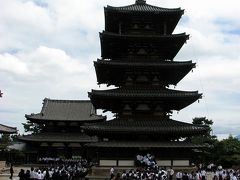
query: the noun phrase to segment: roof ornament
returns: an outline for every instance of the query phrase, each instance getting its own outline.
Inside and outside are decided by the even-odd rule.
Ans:
[[[146,0],[136,0],[135,4],[141,5],[146,4]]]

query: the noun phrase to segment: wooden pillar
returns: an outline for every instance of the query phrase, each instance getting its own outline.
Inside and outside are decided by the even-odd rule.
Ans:
[[[123,23],[119,22],[119,33],[121,36],[122,32],[122,24]]]
[[[167,25],[166,20],[163,25],[163,29],[164,35],[167,35]]]

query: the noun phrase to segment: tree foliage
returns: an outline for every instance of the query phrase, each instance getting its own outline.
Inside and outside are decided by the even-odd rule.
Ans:
[[[193,122],[191,122],[195,125],[200,125],[205,126],[209,129],[208,130],[206,134],[202,134],[198,136],[196,136],[193,138],[192,139],[193,142],[199,144],[205,144],[205,143],[213,145],[213,144],[217,142],[217,138],[216,136],[212,134],[212,129],[213,121],[208,119],[205,117],[195,117],[194,119],[193,117]]]
[[[193,123],[194,125],[198,125],[205,126],[208,130],[205,134],[201,134],[197,136],[192,137],[191,140],[193,143],[201,145],[207,145],[207,148],[202,149],[201,153],[197,153],[195,156],[195,160],[194,158],[195,163],[207,163],[212,162],[213,158],[212,154],[214,153],[214,149],[215,145],[218,141],[216,136],[214,135],[212,135],[212,129],[213,121],[208,119],[205,117],[195,117],[197,118],[193,118]]]
[[[35,123],[28,121],[26,122],[28,123],[22,123],[24,128],[24,131],[28,133],[36,134],[41,132],[43,128],[43,125]]]
[[[240,141],[232,136],[231,135],[226,139],[219,141],[215,135],[212,135],[212,129],[213,121],[208,119],[205,117],[197,117],[193,119],[193,124],[198,125],[203,125],[209,128],[208,132],[206,134],[202,134],[198,136],[192,138],[192,142],[199,144],[203,144],[205,143],[209,144],[209,148],[205,149],[200,153],[198,153],[195,157],[195,161],[201,163],[214,163],[219,165],[220,164],[225,167],[239,166],[240,164]]]
[[[13,134],[15,135],[6,134],[2,134],[0,138],[0,148],[1,150],[4,149],[10,144],[14,142],[15,142],[17,135]]]
[[[224,139],[221,141],[216,145],[215,150],[216,162],[219,164],[221,164],[226,167],[230,167],[240,165],[240,141],[236,138],[230,135],[227,139]]]

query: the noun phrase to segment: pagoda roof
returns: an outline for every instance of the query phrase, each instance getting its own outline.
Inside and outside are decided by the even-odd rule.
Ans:
[[[36,114],[25,115],[28,120],[35,121],[46,121],[44,120],[53,121],[78,121],[82,122],[97,121],[101,121],[106,119],[106,117],[105,116],[97,115],[95,109],[90,101],[91,100],[56,100],[45,98],[43,101],[43,106],[41,112]]]
[[[189,37],[186,33],[166,35],[156,35],[134,34],[130,34],[132,35],[126,34],[127,35],[114,33],[103,31],[103,33],[100,33],[101,45],[101,55],[103,59],[125,58],[130,55],[135,57],[142,56],[148,56],[149,58],[152,56],[156,56],[160,59],[167,59],[172,60],[176,56],[178,52]],[[130,54],[129,51],[137,51],[135,54]],[[154,51],[154,54],[148,54],[147,51]],[[138,51],[144,48],[144,53]]]
[[[96,133],[104,134],[108,133],[127,134],[131,133],[134,134],[157,134],[159,135],[180,137],[196,135],[203,134],[205,134],[209,129],[208,127],[201,125],[195,125],[188,123],[178,121],[166,118],[156,118],[152,117],[149,119],[146,118],[142,119],[134,119],[130,121],[131,120],[123,119],[116,119],[100,123],[88,124],[84,124],[82,127],[84,130]]]
[[[81,143],[92,142],[97,142],[98,140],[99,139],[95,136],[92,137],[81,133],[38,133],[40,134],[24,135],[17,138],[22,141],[35,142],[77,142]]]
[[[136,3],[131,5],[124,6],[118,7],[109,6],[105,7],[105,11],[112,11],[124,13],[128,13],[143,12],[152,12],[160,14],[161,13],[179,13],[183,14],[184,10],[183,10],[180,8],[164,8],[151,5],[147,4],[148,3],[140,2],[140,4],[137,0]]]
[[[92,97],[92,95],[96,96],[115,97],[130,97],[134,98],[138,97],[149,98],[147,97],[154,98],[176,98],[181,97],[185,98],[192,97],[197,97],[197,99],[201,97],[201,94],[198,93],[198,91],[185,91],[173,90],[159,87],[151,86],[152,87],[146,86],[127,86],[123,87],[114,89],[106,90],[92,90],[92,93],[89,93],[90,97]]]
[[[192,63],[192,61],[176,62],[178,61],[148,61],[147,59],[143,60],[135,61],[125,60],[127,61],[113,60],[101,60],[97,59],[99,60],[94,62],[94,63],[96,71],[98,84],[102,84],[102,83],[119,86],[124,84],[125,82],[126,84],[126,73],[132,72],[134,75],[134,72],[139,74],[139,72],[143,74],[147,71],[148,72],[153,75],[157,76],[164,77],[161,81],[164,82],[164,85],[168,85],[171,84],[176,85],[191,69],[195,67],[195,63]]]
[[[0,125],[0,133],[6,134],[10,134],[17,133],[17,128],[16,127],[12,127],[1,124]]]
[[[154,38],[156,41],[156,37],[158,39],[182,39],[187,40],[189,37],[190,36],[185,33],[173,34],[166,35],[150,34],[122,34],[114,33],[106,31],[102,31],[104,32],[100,33],[100,37],[103,36],[105,36],[109,38],[114,37],[118,38],[122,38],[126,40],[126,38],[133,39],[135,42],[136,40],[136,38],[140,38],[149,39],[153,40]]]
[[[172,90],[164,88],[160,88],[157,86],[141,86],[143,87],[135,86],[126,86],[121,88],[106,90],[93,90],[88,94],[95,108],[108,110],[113,112],[117,112],[122,109],[122,106],[128,102],[130,103],[128,104],[140,102],[145,103],[143,102],[150,103],[148,102],[154,103],[161,104],[161,106],[165,111],[176,110],[180,110],[191,104],[200,98],[201,98],[202,94],[199,94],[198,91],[184,91]]]
[[[137,148],[142,147],[161,148],[197,148],[201,148],[208,147],[208,145],[204,144],[195,144],[187,142],[179,142],[175,141],[169,142],[158,142],[140,141],[142,142],[134,141],[106,141],[102,142],[92,143],[86,144],[86,146],[91,147],[103,147],[122,148]]]

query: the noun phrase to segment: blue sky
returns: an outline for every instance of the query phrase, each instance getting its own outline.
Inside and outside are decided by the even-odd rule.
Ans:
[[[93,89],[98,89],[93,65],[93,61],[100,57],[100,51],[99,32],[104,29],[104,16],[103,7],[107,5],[118,6],[133,4],[135,0],[100,0],[71,0],[67,1],[63,0],[7,0],[0,0],[0,76],[0,88],[4,94],[0,101],[0,123],[18,127],[19,131],[23,133],[22,122],[26,122],[24,115],[40,112],[42,104],[42,100],[46,97],[56,99],[87,99],[87,92]],[[224,138],[228,134],[240,134],[240,70],[240,15],[239,10],[240,2],[236,0],[223,1],[211,0],[193,1],[187,0],[183,1],[175,0],[148,0],[147,3],[158,6],[170,8],[180,7],[185,9],[185,13],[174,33],[186,32],[191,36],[174,60],[192,60],[197,63],[197,67],[182,80],[175,89],[184,90],[199,90],[203,95],[203,99],[181,111],[173,113],[173,119],[189,122],[195,117],[200,117],[204,116],[214,121],[214,133]],[[107,88],[102,84],[101,89]]]

